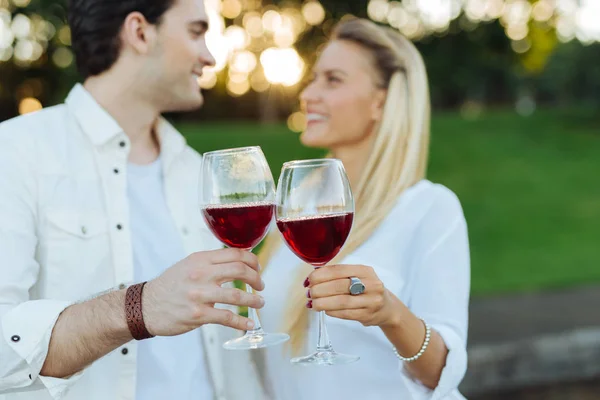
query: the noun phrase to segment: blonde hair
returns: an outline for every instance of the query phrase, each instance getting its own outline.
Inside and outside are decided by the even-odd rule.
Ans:
[[[354,251],[370,237],[393,207],[404,190],[425,178],[428,157],[430,122],[430,106],[428,82],[423,59],[413,43],[396,31],[379,26],[365,19],[355,19],[341,23],[336,27],[331,40],[344,40],[360,45],[372,55],[373,65],[377,75],[377,86],[388,89],[381,120],[378,124],[372,150],[358,184],[353,190],[355,201],[355,219],[351,234],[342,250],[332,263],[338,262]],[[289,344],[293,354],[299,354],[305,342],[309,320],[305,304],[307,300],[302,283],[312,270],[313,266],[305,265],[299,270],[289,297],[283,329],[292,336]],[[267,238],[259,257],[261,265],[266,267],[270,259],[282,243],[278,232],[273,232]]]

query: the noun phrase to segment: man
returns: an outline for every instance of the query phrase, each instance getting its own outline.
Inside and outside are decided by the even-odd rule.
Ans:
[[[239,330],[251,328],[251,321],[223,308],[214,308],[214,303],[263,307],[262,297],[220,285],[239,279],[262,291],[257,259],[247,251],[222,250],[203,223],[196,202],[200,159],[175,129],[159,116],[164,112],[190,110],[200,107],[203,100],[196,80],[204,67],[215,63],[206,46],[207,16],[202,0],[71,0],[69,15],[73,47],[85,83],[73,89],[64,104],[0,124],[0,399],[234,399],[261,399],[246,352],[223,352],[222,343]]]

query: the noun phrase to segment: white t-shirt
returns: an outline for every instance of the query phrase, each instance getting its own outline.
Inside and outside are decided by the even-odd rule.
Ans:
[[[144,166],[129,164],[127,173],[128,183],[128,191],[134,262],[134,276],[136,282],[151,280],[162,273],[166,269],[186,256],[181,238],[169,211],[164,193],[161,159],[159,157],[154,163]],[[213,391],[205,360],[200,330],[194,330],[185,334],[173,337],[157,337],[139,342],[137,366],[136,400],[162,399],[213,399]]]
[[[365,327],[358,322],[327,317],[327,327],[334,348],[337,352],[361,356],[360,361],[349,365],[325,367],[308,367],[291,365],[285,345],[266,349],[266,381],[273,398],[279,400],[319,400],[342,399],[348,400],[415,399],[464,399],[456,389],[465,374],[467,364],[466,349],[470,276],[470,264],[467,229],[461,206],[455,195],[446,187],[426,181],[421,181],[403,193],[395,206],[371,237],[360,247],[343,260],[343,264],[371,265],[388,290],[392,291],[415,314],[424,319],[441,335],[450,351],[438,386],[434,392],[413,379],[393,352],[393,348],[379,327]],[[301,261],[283,244],[266,268],[263,277],[267,288],[262,292],[267,304],[261,311],[261,321],[266,331],[279,331],[290,290],[296,290],[303,282],[292,282]],[[303,355],[308,355],[316,349],[317,313],[312,313],[307,341]]]

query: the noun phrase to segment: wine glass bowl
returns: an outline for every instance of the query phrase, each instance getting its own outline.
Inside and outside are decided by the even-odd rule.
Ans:
[[[301,260],[317,268],[324,266],[339,254],[350,233],[354,216],[354,202],[349,182],[343,164],[338,159],[319,159],[287,162],[283,166],[277,189],[276,204],[276,220],[278,228],[288,248]],[[335,352],[329,339],[325,323],[325,312],[319,311],[319,326],[317,350],[311,355],[291,359],[292,363],[302,365],[329,365],[346,364],[358,361],[359,357]]]
[[[268,232],[273,216],[275,207],[274,203],[275,191],[273,177],[260,147],[247,147],[209,152],[203,155],[200,189],[200,203],[203,217],[210,230],[225,246],[250,251],[260,243]],[[256,310],[249,308],[248,315],[256,325],[243,336],[224,343],[224,348],[232,350],[256,349],[279,344],[289,340],[289,335],[282,333],[267,333],[262,328]],[[253,293],[249,285],[245,285],[247,292]]]

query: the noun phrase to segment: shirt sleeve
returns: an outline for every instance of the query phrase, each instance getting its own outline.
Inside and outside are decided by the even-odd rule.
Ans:
[[[47,390],[54,399],[61,399],[68,386],[76,381],[79,376],[74,376],[68,379],[58,379],[39,376],[47,354],[52,330],[59,315],[70,303],[60,301],[48,300],[30,300],[29,291],[37,281],[40,267],[35,258],[37,244],[36,225],[36,180],[31,161],[35,145],[18,136],[24,134],[22,125],[10,121],[0,126],[0,200],[0,301],[0,394],[36,390]]]
[[[468,322],[468,309],[470,285],[470,260],[467,227],[460,203],[454,194],[444,187],[440,187],[438,196],[421,224],[417,237],[420,243],[425,243],[422,254],[417,260],[413,274],[413,283],[408,306],[414,314],[428,322],[432,329],[438,332],[444,341],[449,351],[438,385],[433,391],[428,391],[428,398],[432,400],[444,399],[454,395],[458,395],[457,388],[466,373],[467,365],[467,354],[466,349]]]

